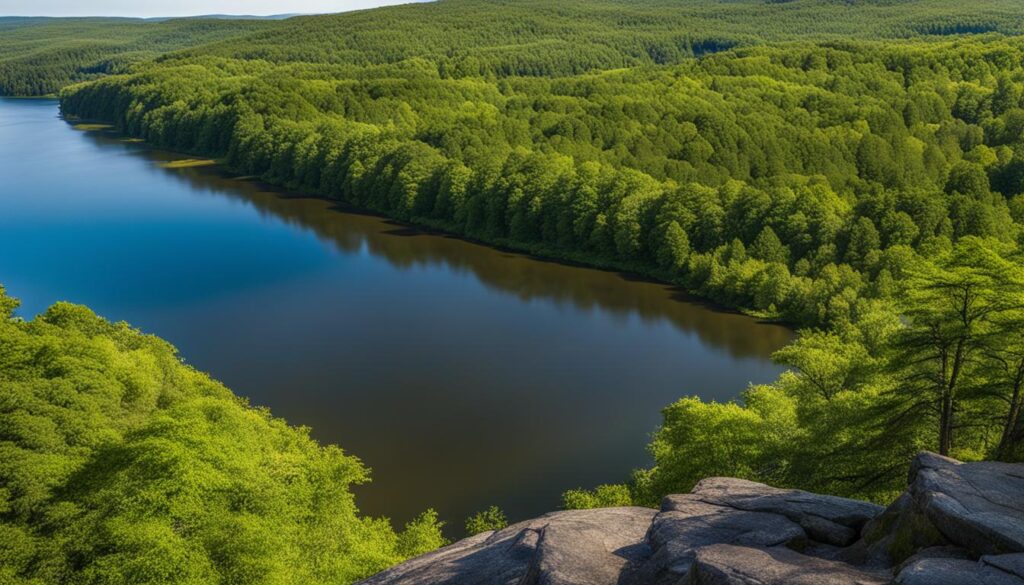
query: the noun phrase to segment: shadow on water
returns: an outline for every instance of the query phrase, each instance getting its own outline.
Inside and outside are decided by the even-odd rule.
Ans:
[[[99,132],[73,133],[93,147],[86,165],[113,165],[126,175],[106,183],[111,209],[125,216],[112,219],[97,209],[98,222],[113,221],[109,263],[142,282],[131,313],[124,310],[124,298],[96,289],[113,314],[122,314],[177,343],[189,361],[223,379],[230,387],[293,423],[311,426],[315,438],[345,446],[373,467],[374,483],[357,489],[363,510],[404,522],[426,507],[436,507],[457,536],[462,517],[496,503],[514,520],[554,509],[564,489],[621,481],[631,469],[649,463],[644,447],[663,407],[690,392],[712,401],[733,399],[747,383],[771,381],[781,370],[767,358],[794,337],[791,330],[696,301],[683,290],[630,275],[540,260],[348,209],[328,200],[295,196],[254,180],[234,178],[216,166],[159,167],[185,158]],[[138,229],[130,204],[141,188],[157,201],[174,201],[176,213],[152,240],[132,239]],[[151,291],[162,291],[171,308],[149,307]],[[139,268],[149,265],[151,281],[144,281]],[[142,248],[124,255],[133,241]]]
[[[490,289],[528,301],[542,299],[569,304],[583,310],[598,309],[622,316],[635,315],[647,321],[667,320],[684,332],[697,334],[702,342],[721,349],[736,358],[764,358],[794,338],[792,330],[780,324],[762,322],[695,297],[680,287],[656,282],[634,274],[601,270],[541,259],[477,244],[458,237],[421,229],[357,210],[329,200],[295,195],[253,179],[236,177],[216,165],[162,169],[168,174],[188,183],[189,189],[244,201],[260,213],[312,232],[344,253],[355,253],[365,250],[399,268],[442,266],[473,276]],[[91,138],[107,146],[118,144],[158,164],[184,159],[181,155],[153,149],[100,132],[90,132]]]

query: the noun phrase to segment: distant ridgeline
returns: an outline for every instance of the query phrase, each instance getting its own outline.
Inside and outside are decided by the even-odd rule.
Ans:
[[[128,72],[132,64],[147,61],[164,53],[220,39],[237,37],[259,29],[266,24],[263,20],[183,19],[161,21],[121,18],[40,18],[0,17],[0,96],[35,96],[52,95],[68,84],[97,78],[107,74]]]
[[[976,0],[967,5],[953,0],[574,0],[553,3],[537,0],[441,0],[434,3],[394,7],[338,15],[260,19],[213,16],[188,19],[158,20],[98,18],[0,18],[0,95],[47,95],[70,83],[92,79],[100,75],[133,71],[132,66],[180,49],[198,47],[179,56],[213,55],[250,60],[361,65],[391,63],[413,58],[429,59],[443,76],[573,75],[586,71],[673,63],[740,45],[802,39],[898,39],[993,32],[1011,35],[1022,32],[1019,4],[1014,0]]]

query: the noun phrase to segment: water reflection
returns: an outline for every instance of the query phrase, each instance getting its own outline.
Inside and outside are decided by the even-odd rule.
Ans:
[[[468,514],[495,503],[517,519],[555,508],[564,489],[620,480],[649,460],[644,448],[664,406],[689,393],[711,400],[730,400],[749,383],[772,380],[780,370],[767,357],[791,338],[788,330],[690,301],[677,289],[617,274],[541,261],[343,210],[328,201],[288,196],[257,182],[233,179],[210,167],[163,169],[161,163],[181,158],[101,133],[80,131],[56,118],[56,103],[0,101],[0,159],[5,161],[0,200],[0,280],[25,301],[26,317],[61,298],[87,304],[108,318],[127,321],[174,342],[186,360],[289,422],[311,427],[313,436],[359,455],[373,470],[374,482],[359,492],[362,509],[403,522],[430,506],[457,528]]]
[[[541,298],[587,310],[597,309],[621,316],[636,315],[647,321],[668,320],[683,331],[696,333],[703,342],[727,351],[730,356],[764,358],[792,339],[792,331],[780,325],[755,322],[749,318],[694,297],[681,288],[652,282],[629,274],[598,270],[547,261],[472,243],[460,238],[426,231],[355,210],[335,202],[297,196],[252,179],[237,178],[214,165],[186,168],[160,168],[165,172],[184,181],[194,190],[243,200],[261,213],[314,232],[318,237],[333,244],[342,252],[353,253],[365,250],[397,267],[442,266],[473,275],[481,283],[494,290],[513,295],[523,301]],[[102,132],[92,132],[92,138],[107,145],[120,144],[159,165],[183,158],[173,153],[149,150]]]

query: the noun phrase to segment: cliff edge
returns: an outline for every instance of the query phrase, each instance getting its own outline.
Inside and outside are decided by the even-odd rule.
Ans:
[[[497,531],[480,534],[406,562],[361,582],[366,585],[499,585],[885,585],[1024,585],[1024,465],[989,462],[966,463],[924,452],[912,463],[907,490],[887,508],[861,501],[778,488],[733,478],[708,478],[699,483],[690,494],[666,496],[659,510],[631,507],[556,512]]]

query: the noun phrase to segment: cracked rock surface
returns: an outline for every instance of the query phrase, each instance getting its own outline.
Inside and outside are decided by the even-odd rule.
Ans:
[[[964,464],[952,459],[929,453],[918,455],[912,466],[909,494],[918,508],[944,537],[977,554],[991,554],[1024,552],[1024,465],[993,462],[981,462]]]
[[[846,563],[806,556],[784,547],[763,548],[745,547],[721,544],[705,547],[699,550],[694,566],[682,583],[689,585],[728,585],[733,584],[756,585],[884,585],[891,582],[891,574],[880,570],[872,571],[858,569]]]
[[[907,491],[887,508],[860,501],[772,487],[741,479],[711,478],[701,481],[690,493],[665,497],[659,510],[635,507],[556,512],[497,531],[477,535],[406,562],[362,582],[368,585],[486,584],[517,585],[921,585],[1024,585],[1024,464],[966,463],[924,452],[912,464]]]
[[[631,572],[648,553],[644,537],[657,511],[639,507],[613,508],[556,512],[493,532],[484,533],[408,561],[362,582],[367,585],[388,584],[424,585],[428,584],[477,585],[532,583],[554,585],[617,583]]]

